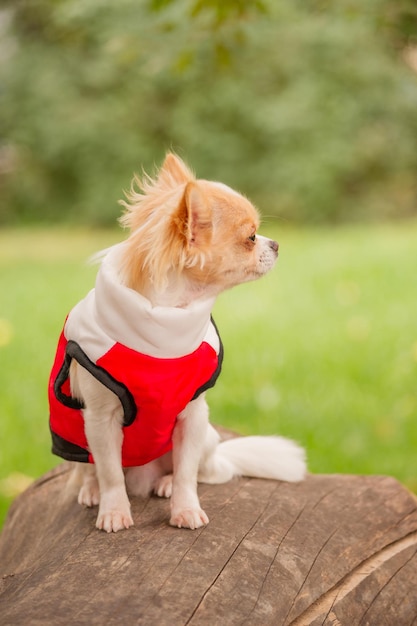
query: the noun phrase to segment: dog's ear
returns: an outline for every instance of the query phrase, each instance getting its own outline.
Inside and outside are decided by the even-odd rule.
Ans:
[[[189,244],[201,248],[210,244],[212,236],[213,225],[211,208],[207,197],[200,185],[196,182],[191,182],[186,185],[184,196],[187,208],[188,218],[188,224]]]
[[[185,188],[183,197],[176,216],[175,222],[185,238],[188,246],[201,249],[210,244],[213,230],[211,208],[207,197],[201,185],[197,182],[188,182]]]
[[[168,153],[158,173],[158,180],[170,186],[183,184],[195,179],[195,177],[193,173],[179,157],[172,153]]]

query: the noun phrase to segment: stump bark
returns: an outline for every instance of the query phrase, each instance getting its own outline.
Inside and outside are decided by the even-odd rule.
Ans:
[[[82,509],[67,490],[68,465],[63,464],[37,481],[13,503],[0,540],[0,622],[2,626],[137,625],[151,626],[216,625],[347,625],[399,626],[417,624],[417,499],[392,478],[375,476],[315,475],[296,485],[266,480],[241,478],[224,485],[199,485],[199,494],[211,521],[206,528],[194,531],[169,527],[169,502],[158,498],[131,499],[135,527],[130,530],[108,535],[94,528],[96,509]]]

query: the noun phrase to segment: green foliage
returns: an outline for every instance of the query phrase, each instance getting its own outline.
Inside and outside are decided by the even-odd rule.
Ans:
[[[336,229],[297,230],[268,228],[266,233],[280,241],[280,257],[276,268],[262,280],[239,287],[219,297],[214,314],[226,349],[222,376],[208,396],[213,421],[246,434],[279,433],[299,441],[307,450],[311,472],[373,473],[394,475],[417,493],[417,397],[416,393],[417,355],[415,272],[417,265],[417,221],[389,227],[347,227]],[[51,455],[46,388],[57,340],[67,311],[93,286],[96,267],[83,264],[88,255],[120,239],[120,233],[42,229],[31,231],[0,231],[0,291],[8,296],[2,299],[0,309],[0,360],[1,364],[0,427],[0,518],[25,476],[35,478],[60,461]]]
[[[294,220],[315,222],[404,216],[416,212],[417,138],[417,77],[404,61],[404,49],[417,43],[416,9],[412,0],[346,0],[336,3],[314,0],[308,2],[224,0],[162,0],[109,2],[101,0],[15,0],[0,15],[0,26],[3,30],[0,67],[0,134],[4,138],[0,148],[0,222],[75,220],[93,224],[114,222],[119,212],[116,204],[135,170],[154,167],[167,149],[176,149],[202,177],[220,179],[252,196],[266,214]]]

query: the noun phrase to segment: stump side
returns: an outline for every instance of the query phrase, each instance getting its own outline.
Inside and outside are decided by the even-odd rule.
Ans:
[[[242,478],[223,485],[199,485],[202,504],[211,519],[207,528],[193,531],[169,527],[169,502],[156,498],[131,498],[135,528],[110,535],[94,529],[96,510],[81,508],[68,487],[68,466],[64,464],[38,481],[17,499],[12,506],[0,540],[0,615],[3,626],[49,624],[66,626],[70,623],[91,625],[136,624],[164,626],[230,624],[266,625],[357,624],[411,624],[417,616],[417,499],[392,478],[333,475],[315,475],[296,485],[273,481]]]

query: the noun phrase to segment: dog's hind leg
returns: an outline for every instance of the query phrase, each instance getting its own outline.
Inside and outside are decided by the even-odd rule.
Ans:
[[[199,466],[198,477],[198,482],[216,484],[227,482],[232,479],[236,473],[234,465],[226,458],[218,454],[220,441],[220,436],[211,424],[208,425],[203,451]]]
[[[159,486],[168,472],[172,472],[172,464],[171,453],[169,452],[163,456],[145,465],[140,466],[130,467],[125,470],[125,479],[128,494],[133,496],[146,497],[150,495],[153,491],[159,495],[170,497],[171,493],[158,493]],[[172,483],[172,474],[169,475]]]
[[[78,503],[88,507],[98,506],[100,497],[99,492],[99,486],[96,473],[96,469],[93,464],[79,463],[75,463],[74,474],[74,482],[79,484]]]

